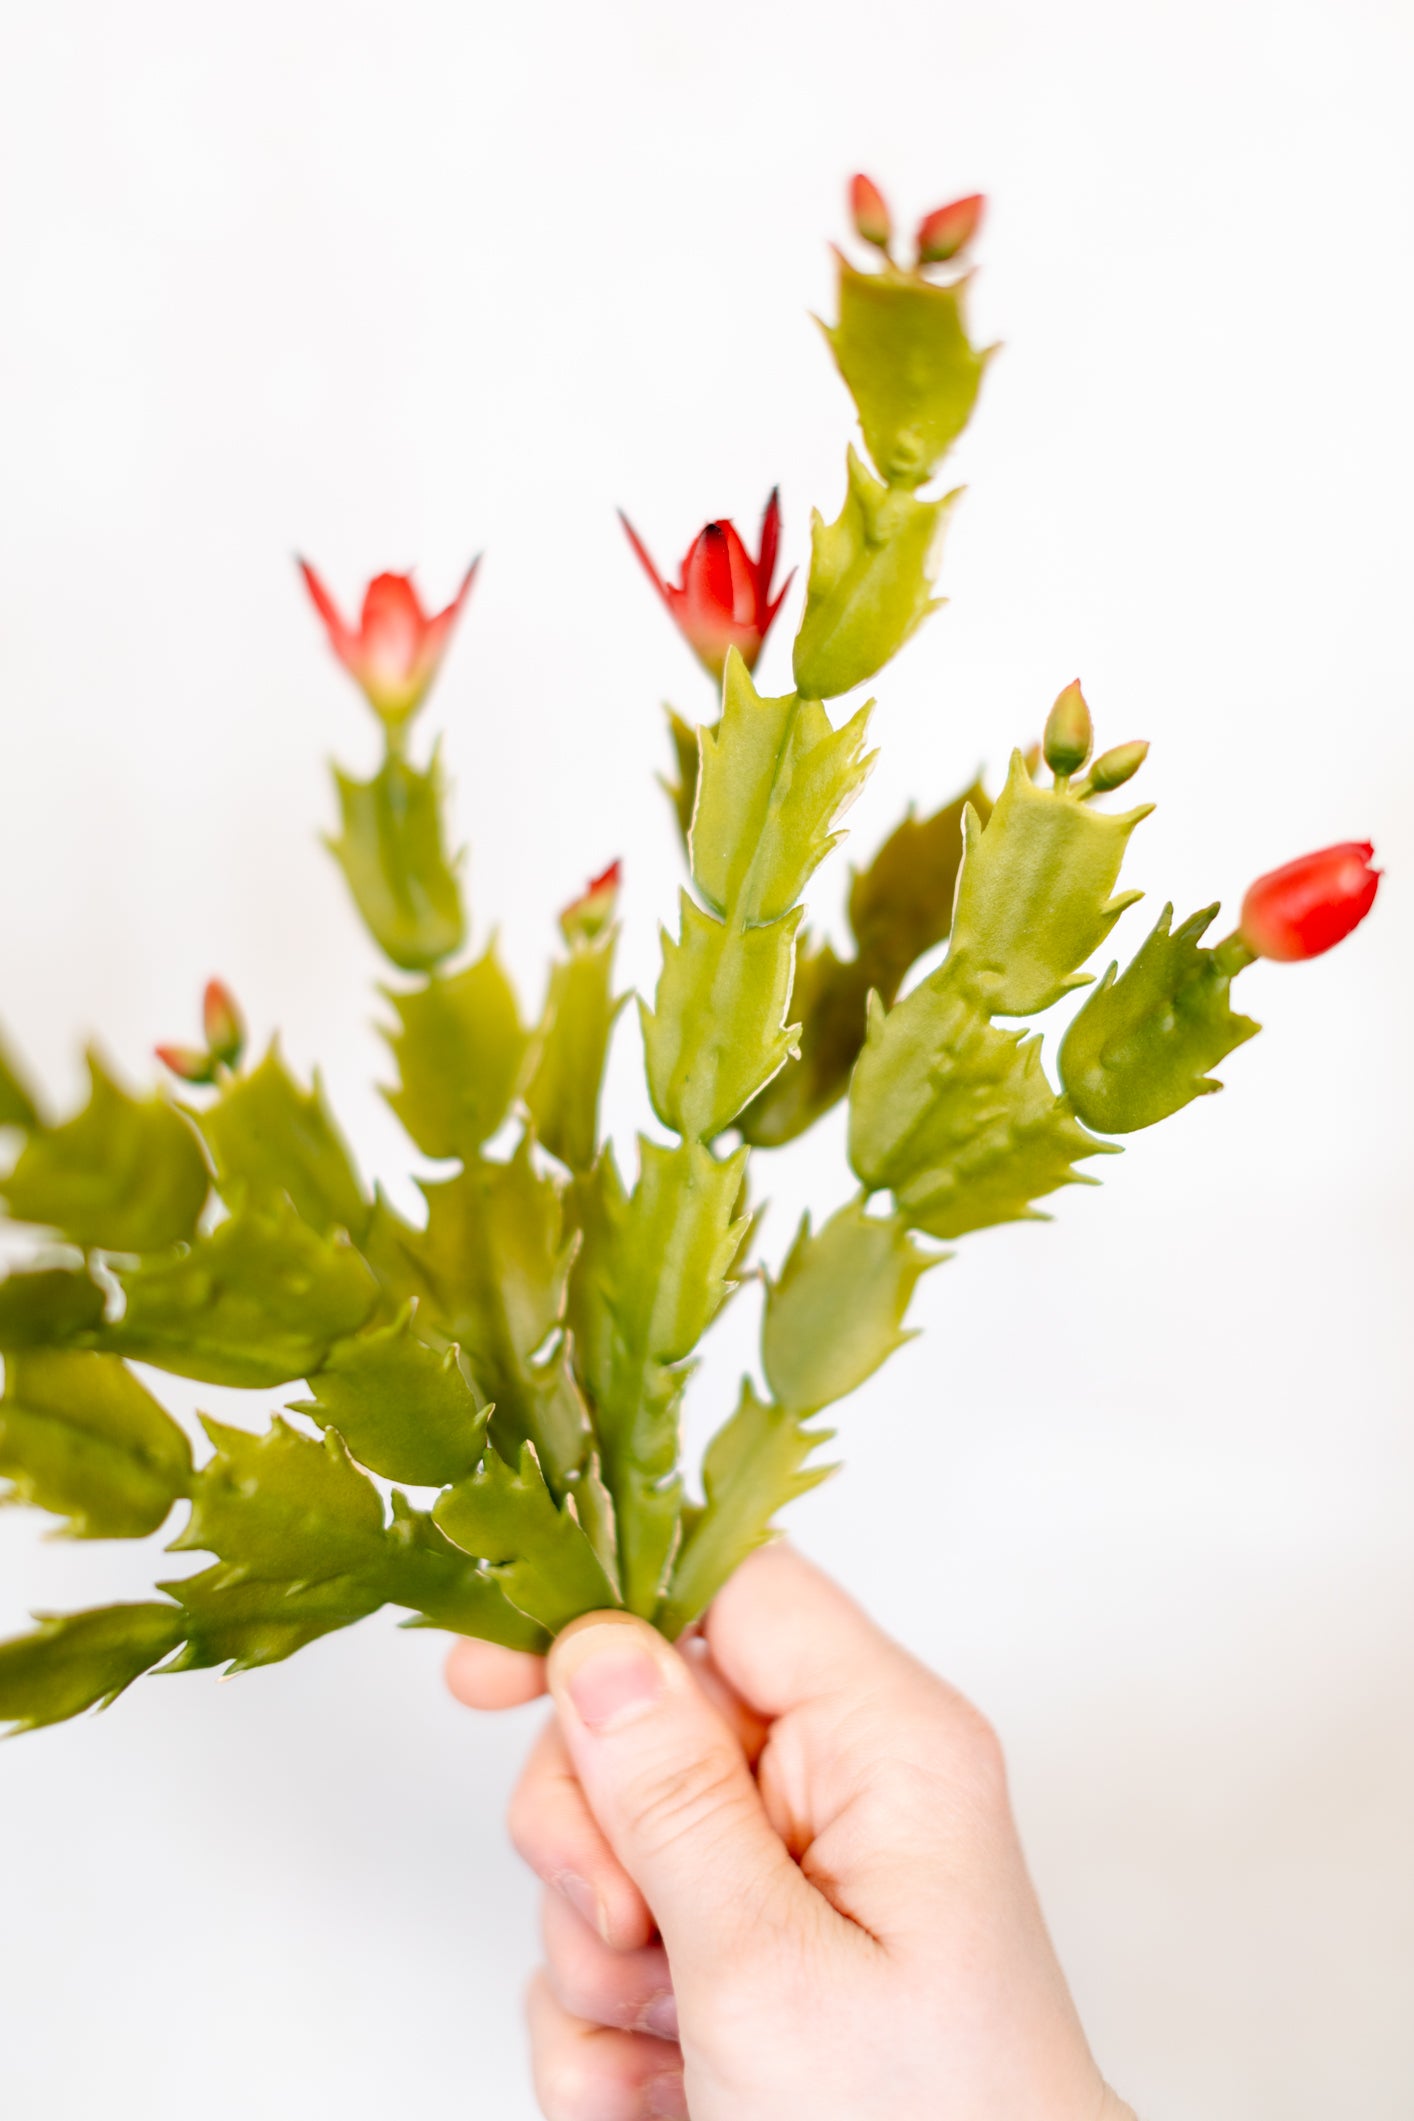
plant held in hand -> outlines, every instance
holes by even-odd
[[[580,1612],[622,1605],[675,1636],[698,1615],[790,1499],[821,1478],[822,1417],[899,1346],[916,1283],[967,1232],[1023,1218],[1117,1141],[1219,1088],[1211,1071],[1259,1027],[1232,1007],[1231,982],[1257,957],[1313,957],[1365,917],[1378,884],[1365,843],[1335,847],[1254,884],[1234,934],[1208,945],[1217,907],[1159,920],[1122,973],[1112,964],[1068,1025],[1053,1086],[1025,1023],[1070,994],[1134,896],[1118,887],[1128,841],[1149,810],[1100,807],[1143,766],[1147,746],[1126,740],[1094,758],[1091,710],[1077,682],[1056,699],[1038,755],[1015,753],[995,801],[977,783],[924,818],[908,814],[849,885],[850,954],[806,933],[801,902],[869,768],[870,702],[832,718],[827,705],[875,678],[934,610],[934,566],[953,495],[930,486],[973,410],[988,359],[969,339],[959,258],[976,235],[982,201],[963,198],[923,219],[914,266],[895,262],[892,219],[876,185],[857,178],[850,207],[873,268],[838,260],[838,319],[826,334],[862,429],[834,521],[816,515],[790,692],[763,696],[751,674],[786,589],[773,590],[781,514],[773,493],[754,561],[730,522],[708,524],[670,587],[629,537],[718,691],[716,717],[699,728],[674,715],[675,803],[691,875],[640,1022],[652,1123],[627,1170],[599,1130],[600,1081],[624,998],[613,989],[620,872],[615,862],[566,908],[542,1000],[528,1019],[492,944],[469,956],[461,877],[446,838],[437,751],[418,765],[409,738],[473,582],[430,618],[405,575],[377,576],[352,628],[308,566],[304,577],[334,648],[382,722],[385,757],[368,782],[335,771],[341,830],[330,844],[371,938],[404,979],[389,990],[394,1109],[416,1152],[453,1170],[421,1181],[426,1216],[405,1220],[358,1171],[319,1086],[297,1082],[274,1045],[250,1064],[239,1009],[219,982],[207,988],[203,1047],[158,1049],[185,1090],[134,1093],[93,1053],[88,1103],[59,1120],[0,1054],[0,1122],[19,1142],[2,1194],[33,1255],[0,1283],[0,1477],[78,1538],[142,1538],[187,1506],[173,1549],[209,1558],[147,1601],[52,1617],[0,1648],[0,1722],[31,1729],[110,1700],[146,1670],[266,1665],[389,1604],[425,1624],[536,1651]],[[752,1254],[751,1159],[798,1135],[847,1098],[849,1177],[764,1280],[760,1370],[708,1447],[696,1497],[680,1466],[679,1408],[698,1350]],[[207,1419],[203,1460],[130,1364],[285,1399],[261,1433]]]

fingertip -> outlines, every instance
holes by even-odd
[[[526,1652],[514,1650],[474,1638],[460,1638],[454,1642],[445,1660],[444,1673],[449,1692],[463,1705],[483,1711],[495,1711],[518,1706],[543,1696],[547,1690],[545,1659]]]

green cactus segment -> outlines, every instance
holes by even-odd
[[[409,1305],[392,1325],[372,1329],[337,1345],[310,1381],[311,1399],[292,1403],[292,1411],[306,1414],[321,1426],[337,1430],[358,1462],[384,1477],[413,1484],[440,1486],[466,1477],[484,1454],[490,1409],[478,1395],[458,1347],[435,1350],[414,1335],[414,1306]]]
[[[98,1347],[201,1382],[269,1389],[304,1377],[321,1366],[335,1343],[360,1330],[377,1302],[377,1285],[360,1256],[343,1237],[323,1238],[282,1199],[241,1209],[183,1253],[117,1271],[127,1301],[121,1319],[98,1327],[89,1337]]]
[[[1042,1011],[1085,980],[1078,971],[1108,935],[1121,912],[1143,894],[1114,892],[1130,835],[1153,805],[1111,816],[1085,805],[1066,792],[1034,785],[1019,751],[1013,754],[1006,785],[986,828],[970,819],[965,828],[966,847],[953,922],[951,953],[967,957],[970,977],[990,1014],[1028,1015]]]
[[[353,1463],[340,1437],[333,1431],[314,1441],[279,1418],[260,1436],[206,1420],[205,1424],[217,1454],[196,1477],[191,1521],[171,1550],[212,1552],[224,1566],[225,1584],[260,1582],[286,1590],[338,1585],[328,1596],[354,1620],[386,1603],[404,1606],[431,1623],[477,1633],[519,1648],[544,1648],[546,1639],[538,1625],[509,1605],[498,1585],[448,1541],[431,1519],[395,1493],[391,1524],[375,1487]],[[238,1607],[226,1607],[233,1623],[242,1616]]]
[[[659,1119],[685,1137],[708,1141],[723,1131],[781,1067],[792,1050],[794,1030],[787,1022],[799,912],[793,901],[834,841],[833,821],[857,791],[871,761],[863,754],[864,712],[836,732],[817,701],[760,698],[734,650],[726,663],[723,720],[702,738],[702,771],[691,838],[694,879],[713,913],[682,895],[680,939],[664,938],[664,963],[653,1010],[642,1009],[650,1093]]]
[[[68,1532],[75,1538],[142,1538],[155,1531],[190,1486],[191,1458],[186,1435],[120,1361],[108,1355],[47,1349],[8,1354],[0,1410],[0,1474],[13,1484],[3,1499],[20,1501],[68,1519]]]
[[[791,911],[815,870],[837,842],[834,822],[856,796],[874,760],[864,749],[869,709],[862,709],[836,731],[816,697],[764,698],[757,694],[740,656],[732,656],[726,669],[721,720],[701,733],[701,772],[690,842],[693,877],[710,910],[747,928],[769,925]]]
[[[572,938],[568,955],[553,965],[526,1098],[540,1144],[571,1171],[583,1175],[593,1166],[599,1147],[599,1105],[611,1034],[627,996],[613,996],[613,964],[618,928],[614,925],[595,936]]]
[[[675,780],[659,775],[660,783],[669,797],[684,848],[688,843],[694,810],[699,769],[698,729],[665,703],[664,710],[667,717],[677,776]]]
[[[706,1502],[691,1523],[672,1574],[670,1585],[654,1616],[660,1629],[673,1640],[702,1612],[743,1559],[766,1541],[779,1510],[828,1477],[834,1466],[806,1467],[810,1454],[833,1439],[834,1430],[810,1428],[798,1413],[762,1400],[748,1381],[744,1381],[737,1410],[710,1442],[702,1465]]]
[[[59,1126],[32,1130],[4,1187],[5,1204],[12,1219],[56,1230],[76,1245],[134,1254],[161,1251],[191,1237],[208,1192],[209,1178],[197,1137],[182,1115],[161,1097],[133,1098],[115,1082],[96,1054],[89,1053],[90,1097],[80,1114]]]
[[[464,941],[465,923],[456,863],[445,851],[441,818],[442,778],[436,750],[425,772],[417,770],[399,751],[390,750],[378,774],[369,782],[359,782],[334,769],[343,826],[339,838],[328,843],[343,872],[359,912],[378,947],[396,965],[406,971],[428,971],[457,951]]]
[[[938,604],[932,595],[941,540],[956,494],[925,503],[904,487],[884,485],[851,447],[847,455],[847,495],[837,521],[828,525],[817,512],[812,519],[812,554],[804,615],[794,649],[793,672],[800,692],[812,698],[834,698],[871,678],[902,648]]]
[[[1032,1201],[1080,1178],[1073,1163],[1114,1147],[1097,1141],[1079,1125],[1066,1098],[1057,1098],[1041,1066],[1039,1041],[992,1025],[970,987],[964,967],[952,960],[889,1014],[876,1008],[851,1087],[849,1151],[852,1168],[868,1190],[889,1189],[909,1226],[944,1240],[1005,1221],[1036,1219]]]
[[[13,1057],[4,1038],[0,1035],[0,1127],[14,1127],[27,1131],[41,1126],[41,1118],[37,1101],[25,1079],[23,1072]]]
[[[490,1435],[504,1456],[514,1460],[523,1441],[534,1441],[547,1476],[558,1491],[584,1460],[589,1441],[581,1407],[566,1378],[563,1354],[552,1342],[563,1316],[574,1234],[566,1230],[559,1188],[535,1169],[528,1136],[508,1162],[480,1158],[448,1181],[421,1184],[430,1208],[425,1232],[404,1230],[399,1241],[430,1297],[428,1316],[419,1315],[419,1332],[431,1325],[460,1346],[478,1386],[496,1405]]]
[[[782,1069],[739,1117],[741,1132],[751,1146],[773,1147],[797,1137],[840,1100],[865,1040],[868,996],[872,988],[890,1005],[915,961],[948,936],[963,848],[962,821],[969,803],[985,825],[992,807],[980,780],[952,802],[921,821],[910,812],[880,848],[870,865],[852,877],[848,907],[858,955],[841,960],[828,942],[817,946],[806,938],[798,948],[790,1012],[800,1020],[799,1056]]]
[[[972,347],[965,324],[966,280],[945,287],[898,272],[861,273],[839,258],[839,322],[824,330],[842,377],[856,405],[864,439],[875,465],[891,486],[916,487],[926,481],[971,418],[988,355]]]
[[[0,1721],[9,1736],[64,1721],[93,1707],[110,1705],[130,1684],[179,1647],[184,1631],[183,1617],[175,1605],[153,1602],[110,1606],[62,1616],[43,1616],[35,1630],[0,1643]]]
[[[958,796],[922,820],[909,812],[884,842],[866,868],[852,875],[848,899],[848,918],[861,960],[871,973],[871,983],[890,1004],[906,974],[921,956],[949,937],[963,850],[963,821],[969,807],[985,827],[993,806],[979,778]]]
[[[796,1028],[786,1023],[792,985],[795,936],[801,919],[798,908],[767,927],[744,929],[716,920],[684,892],[680,899],[680,938],[663,937],[663,965],[652,1011],[640,1003],[650,1094],[656,1115],[675,1132],[702,1142],[721,1134],[786,1061],[791,1052]]]
[[[567,1506],[557,1504],[549,1492],[533,1449],[527,1443],[512,1467],[491,1450],[479,1469],[440,1496],[432,1513],[438,1528],[463,1551],[481,1560],[506,1597],[521,1611],[553,1633],[583,1612],[617,1604],[616,1594],[587,1536]]]
[[[241,1577],[220,1563],[194,1576],[157,1586],[179,1604],[187,1641],[165,1669],[177,1672],[224,1666],[230,1675],[279,1663],[321,1637],[365,1619],[385,1602],[379,1590],[346,1576],[313,1583],[284,1583]]]
[[[543,1655],[551,1645],[548,1632],[510,1601],[500,1584],[447,1538],[427,1511],[414,1508],[397,1489],[392,1495],[392,1520],[387,1533],[389,1556],[387,1566],[388,1600],[412,1609],[405,1626],[415,1628],[431,1626],[499,1643],[505,1647]]]
[[[203,1417],[203,1424],[217,1454],[201,1471],[195,1483],[190,1523],[171,1544],[171,1551],[207,1550],[250,1576],[273,1581],[317,1581],[340,1575],[374,1576],[384,1556],[384,1505],[374,1485],[353,1463],[341,1439],[331,1432],[316,1442],[277,1416],[268,1431],[258,1436]]]
[[[492,946],[463,971],[445,978],[433,976],[419,990],[388,994],[401,1028],[388,1038],[400,1075],[399,1087],[385,1095],[412,1140],[427,1155],[440,1159],[473,1157],[503,1123],[522,1084],[529,1052],[529,1037],[521,1022],[514,990]]]
[[[0,1281],[0,1352],[39,1347],[56,1347],[71,1344],[102,1326],[105,1308],[104,1294],[84,1271],[57,1268],[14,1271]]]
[[[1087,1126],[1119,1135],[1150,1126],[1222,1087],[1208,1072],[1261,1028],[1255,1021],[1231,1010],[1230,976],[1216,951],[1202,947],[1202,938],[1220,909],[1212,904],[1173,929],[1170,904],[1123,974],[1112,964],[1069,1028],[1058,1053],[1060,1074],[1073,1106]]]
[[[858,1199],[843,1206],[815,1233],[806,1215],[777,1281],[768,1283],[762,1331],[762,1365],[773,1397],[783,1406],[808,1415],[856,1390],[910,1336],[902,1326],[917,1281],[937,1261],[913,1243],[901,1218],[870,1216]]]
[[[261,1204],[287,1193],[300,1217],[323,1236],[345,1229],[357,1240],[364,1234],[371,1210],[349,1150],[331,1114],[317,1073],[308,1092],[292,1079],[274,1042],[263,1060],[250,1074],[228,1080],[216,1102],[195,1118],[211,1155],[221,1196],[233,1208],[249,1203]]]
[[[572,1288],[570,1323],[603,1454],[604,1479],[616,1507],[624,1601],[636,1612],[653,1613],[678,1534],[682,1490],[678,1470],[678,1415],[690,1355],[725,1300],[746,1221],[739,1211],[746,1151],[719,1159],[703,1144],[685,1141],[669,1149],[642,1139],[638,1182],[628,1197],[606,1152],[584,1204],[583,1245]]]

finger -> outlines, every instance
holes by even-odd
[[[741,1747],[720,1712],[706,1699],[684,1660],[649,1624],[624,1613],[605,1613],[574,1622],[557,1640],[549,1656],[549,1677],[567,1747],[593,1813],[614,1851],[654,1912],[673,1967],[680,2003],[689,1987],[708,1987],[723,1964],[768,1945],[774,1925],[811,1923],[816,1902],[767,1818]]]
[[[547,2121],[641,2121],[656,2115],[667,2121],[687,2121],[680,2054],[676,2050],[647,2035],[587,2025],[561,2008],[544,1975],[533,1982],[527,2007],[536,2095]]]
[[[769,1722],[818,1700],[846,1695],[863,1686],[904,1679],[937,1688],[942,1683],[872,1621],[841,1588],[783,1540],[757,1551],[738,1568],[705,1615],[704,1632],[715,1667],[750,1710]]]
[[[509,1805],[507,1824],[513,1846],[534,1872],[563,1897],[614,1950],[631,1951],[648,1945],[655,1936],[654,1920],[641,1891],[623,1867],[593,1815],[570,1758],[558,1720],[548,1721],[530,1754]]]
[[[547,1976],[557,2001],[571,2016],[598,2025],[648,2033],[662,2040],[678,2040],[678,2019],[666,1952],[660,1943],[629,1952],[614,1951],[559,1893],[547,1891],[541,1912]]]
[[[679,1639],[677,1647],[707,1698],[718,1710],[733,1731],[750,1765],[754,1766],[766,1741],[769,1725],[741,1696],[719,1670],[704,1634],[695,1633]]]
[[[474,1638],[459,1638],[448,1652],[444,1668],[446,1682],[454,1697],[466,1706],[483,1710],[497,1710],[520,1705],[546,1693],[545,1660],[540,1657]]]

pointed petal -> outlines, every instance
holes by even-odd
[[[324,624],[334,652],[347,667],[354,668],[355,638],[338,611],[333,601],[313,567],[300,556],[297,561],[310,597]]]
[[[416,668],[425,690],[434,677],[449,644],[450,637],[473,584],[480,562],[480,555],[471,562],[456,594],[447,607],[426,623]]]
[[[781,516],[779,486],[772,490],[763,515],[758,559],[756,563],[756,590],[760,604],[765,605],[770,597],[771,583],[777,561]]]
[[[671,612],[673,608],[667,587],[641,540],[624,512],[620,509],[618,515],[633,549],[650,580]]]

